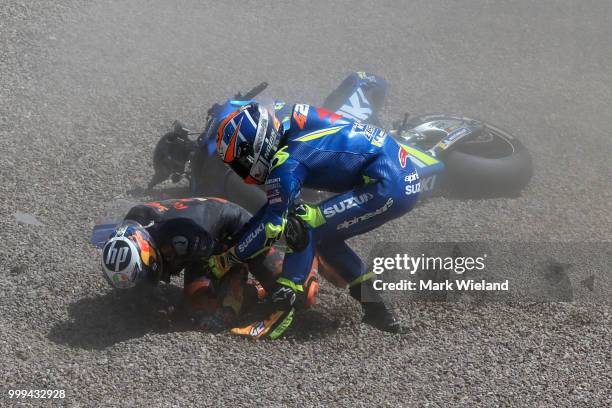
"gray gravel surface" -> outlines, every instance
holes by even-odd
[[[392,86],[383,117],[388,121],[408,112],[446,111],[481,117],[514,131],[527,145],[535,158],[535,178],[520,198],[479,201],[432,200],[397,222],[353,241],[364,255],[374,240],[417,241],[471,240],[611,242],[612,78],[612,2],[602,0],[425,2],[373,1],[250,2],[234,1],[28,1],[2,0],[0,8],[0,389],[33,388],[66,389],[66,406],[245,406],[249,405],[436,406],[611,406],[612,373],[610,306],[602,303],[483,304],[412,302],[401,308],[405,334],[386,335],[359,323],[359,308],[346,294],[325,285],[317,308],[304,314],[287,340],[255,343],[222,335],[201,334],[180,323],[170,326],[138,313],[138,307],[113,295],[98,272],[97,253],[86,243],[93,219],[108,203],[147,183],[151,171],[149,160],[156,139],[176,117],[200,127],[209,104],[265,80],[271,83],[268,94],[291,101],[316,103],[352,70],[368,70],[384,76]],[[43,225],[17,223],[15,212],[31,214]]]

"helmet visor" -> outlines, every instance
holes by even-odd
[[[280,141],[279,127],[279,123],[275,116],[275,109],[273,105],[265,107],[260,105],[260,117],[258,130],[254,145],[254,153],[253,162],[250,168],[249,177],[258,184],[263,184],[267,178],[271,164],[271,160],[276,151],[278,145]]]
[[[244,179],[248,176],[252,166],[253,162],[253,158],[249,153],[244,153],[238,157],[228,164],[240,177]]]

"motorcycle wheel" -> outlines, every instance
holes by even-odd
[[[485,128],[481,135],[472,140],[466,141],[457,146],[444,160],[447,170],[446,176],[449,189],[454,195],[477,198],[505,196],[516,196],[528,185],[533,173],[532,158],[525,146],[508,132],[489,124],[485,124]]]

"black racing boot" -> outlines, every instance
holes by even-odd
[[[350,287],[350,295],[360,303],[364,311],[363,322],[383,331],[394,333],[400,332],[400,319],[391,308],[383,299],[377,291],[373,287],[370,279]]]

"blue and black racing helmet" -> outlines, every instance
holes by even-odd
[[[217,129],[217,151],[222,160],[230,166],[248,184],[263,184],[267,179],[273,157],[277,150],[281,137],[280,123],[274,115],[274,110],[265,107],[258,103],[254,102],[244,106],[222,118]]]

